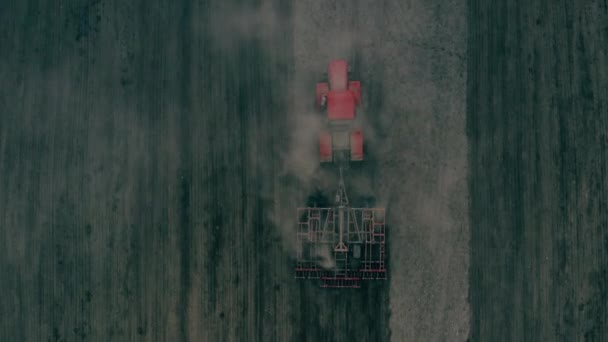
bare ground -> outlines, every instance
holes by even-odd
[[[236,1],[163,2],[157,1],[27,1],[0,2],[0,270],[0,341],[153,341],[418,340],[465,340],[469,323],[467,296],[469,234],[467,209],[465,115],[465,10],[463,2],[427,1],[344,1],[330,2]],[[303,144],[314,130],[307,126],[307,98],[312,98],[316,73],[345,51],[354,51],[358,75],[363,84],[371,163],[350,179],[353,193],[371,193],[389,211],[390,280],[352,292],[322,291],[315,284],[297,283],[292,272],[292,230],[296,205],[302,205],[319,172]]]
[[[540,1],[536,2],[501,2],[469,1],[468,17],[469,29],[468,92],[467,126],[470,150],[471,244],[470,298],[472,314],[471,337],[474,341],[608,341],[608,153],[608,58],[606,54],[608,10],[605,2]]]

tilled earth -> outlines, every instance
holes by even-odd
[[[0,1],[0,292],[0,341],[290,341],[466,341],[602,341],[607,339],[608,169],[607,10],[604,2],[574,3],[393,0],[283,1],[64,1]],[[313,109],[314,83],[320,80],[329,59],[347,57],[362,83],[364,130],[369,152],[365,167],[347,171],[347,182],[352,199],[369,195],[388,210],[390,280],[366,285],[358,291],[321,290],[316,283],[295,281],[293,271],[295,212],[316,189],[330,194],[336,185],[335,173],[318,168],[314,145],[320,119]]]
[[[464,4],[415,1],[404,4],[398,1],[179,1],[47,1],[5,1],[0,4],[0,76],[2,80],[0,142],[0,196],[1,258],[0,341],[121,341],[142,340],[165,341],[405,340],[434,340],[468,335],[467,279],[468,231],[466,208],[466,147],[464,118]],[[296,282],[293,271],[295,211],[313,190],[331,192],[337,184],[334,172],[319,170],[314,147],[319,118],[313,111],[314,87],[332,58],[348,57],[363,85],[365,105],[362,112],[369,149],[367,165],[346,175],[351,197],[369,196],[388,209],[390,279],[353,291],[324,291],[315,282]]]
[[[495,3],[471,0],[469,8],[468,112],[467,123],[470,150],[471,244],[471,262],[470,295],[472,315],[471,338],[475,341],[608,341],[608,106],[608,58],[606,53],[608,10],[605,2],[583,4],[569,1]]]

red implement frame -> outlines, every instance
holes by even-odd
[[[330,288],[359,288],[362,280],[369,280],[386,279],[385,250],[385,208],[344,208],[342,212],[346,221],[341,240],[337,221],[340,208],[311,208],[298,208],[297,255],[295,271],[296,278],[303,279],[321,279],[321,287]],[[340,244],[340,239],[348,250],[335,247]]]

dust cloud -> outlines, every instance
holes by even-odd
[[[370,32],[356,32],[351,29],[348,22],[340,23],[323,32],[322,36],[332,39],[319,39],[318,34],[299,35],[299,40],[293,42],[293,48],[289,53],[293,53],[294,67],[288,87],[288,106],[281,131],[285,135],[282,146],[267,147],[273,158],[278,161],[274,165],[266,160],[269,156],[261,154],[259,148],[251,148],[248,161],[253,168],[275,174],[276,179],[273,186],[264,186],[256,196],[274,204],[274,210],[265,212],[267,220],[273,224],[281,238],[285,252],[293,256],[296,252],[295,234],[297,227],[297,207],[305,207],[308,195],[319,190],[331,198],[338,185],[338,171],[319,167],[318,135],[325,123],[325,117],[314,110],[314,83],[326,79],[327,64],[334,59],[347,59],[355,74],[360,74],[355,65],[357,48],[373,40]],[[218,4],[211,22],[206,24],[214,40],[214,45],[222,49],[235,49],[244,41],[253,39],[261,41],[269,58],[274,59],[287,58],[281,54],[288,52],[274,48],[273,43],[281,33],[286,31],[287,21],[292,18],[294,31],[311,30],[310,18],[299,15],[289,18],[283,17],[272,1],[262,1],[259,5],[245,7],[226,4]],[[372,179],[346,170],[344,176],[348,183],[347,193],[376,195]],[[372,121],[367,114],[365,104],[357,113],[357,121],[363,131],[365,141],[370,148],[369,154],[377,153],[373,148],[377,135]],[[389,196],[375,198],[377,205],[388,206]],[[251,133],[250,138],[253,147],[259,139]],[[367,84],[362,80],[364,98]],[[374,111],[373,115],[385,116]]]
[[[203,23],[211,29],[211,35],[217,39],[217,47],[224,49],[234,49],[244,39],[258,39],[265,43],[271,44],[273,40],[281,30],[282,21],[279,13],[271,1],[262,1],[260,5],[247,8],[246,6],[237,6],[233,3],[225,2],[221,3],[215,10],[210,23]]]

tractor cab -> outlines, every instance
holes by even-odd
[[[326,127],[320,134],[320,162],[355,161],[363,161],[363,143],[361,129],[356,122],[356,110],[361,104],[360,82],[348,80],[348,64],[344,59],[330,62],[328,69],[328,82],[321,82],[316,85],[317,106],[326,116]]]

